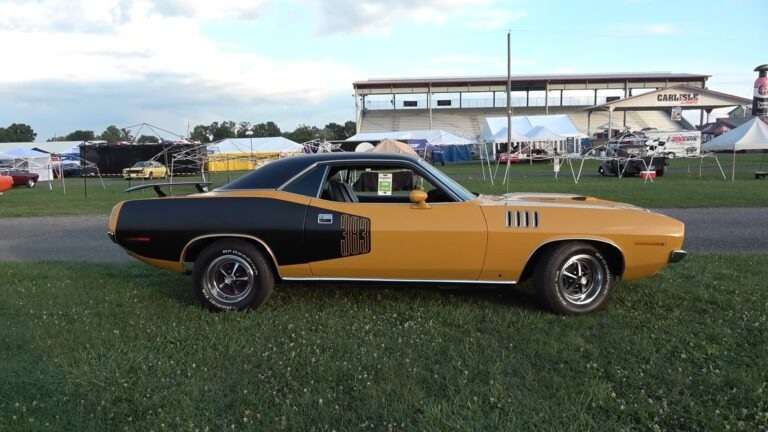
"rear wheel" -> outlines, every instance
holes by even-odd
[[[544,304],[555,312],[563,314],[583,314],[602,308],[605,304],[616,280],[606,260],[596,248],[588,243],[578,242],[561,244],[555,248],[546,256],[542,257],[536,265],[533,281],[535,290]]]
[[[224,311],[243,310],[257,307],[264,303],[271,293],[274,285],[274,278],[271,268],[262,253],[250,243],[240,240],[222,240],[214,243],[202,251],[195,262],[193,276],[195,283],[196,293],[201,302],[208,308],[215,311]]]
[[[28,188],[33,188],[35,187],[37,182],[33,179],[31,179],[31,178],[27,180],[26,184]]]

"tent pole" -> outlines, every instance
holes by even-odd
[[[732,172],[731,181],[734,182],[735,180],[736,159],[736,148],[734,143],[733,157],[732,162]]]

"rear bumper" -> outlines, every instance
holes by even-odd
[[[670,253],[670,255],[668,261],[670,263],[674,263],[682,261],[687,255],[687,251],[683,250],[675,250]]]

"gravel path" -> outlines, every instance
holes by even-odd
[[[102,262],[127,262],[133,260],[106,237],[107,216],[74,216],[69,217],[37,217],[0,219],[0,261],[43,261],[48,260]],[[726,253],[753,252],[768,253],[768,208],[693,208],[689,209],[662,209],[658,211],[686,222],[686,249],[694,253]]]

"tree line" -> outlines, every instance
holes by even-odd
[[[192,130],[190,136],[192,140],[207,143],[229,138],[262,137],[275,137],[282,136],[299,143],[318,139],[323,140],[343,140],[350,137],[356,133],[356,122],[347,120],[344,124],[333,122],[326,124],[323,128],[302,124],[291,131],[282,131],[276,123],[271,121],[253,124],[249,122],[221,121],[223,122],[214,122],[209,125],[196,125]]]
[[[348,121],[343,124],[332,122],[325,125],[322,129],[317,127],[303,124],[290,131],[282,131],[278,125],[272,121],[258,123],[227,121],[195,125],[190,132],[190,139],[202,143],[209,143],[228,138],[267,137],[275,137],[282,136],[299,143],[317,139],[324,140],[343,140],[350,137],[356,133],[356,125],[354,121]],[[65,135],[52,137],[47,141],[86,141],[103,140],[109,143],[126,142],[132,142],[135,138],[128,129],[122,129],[110,124],[100,135],[91,130],[77,130]],[[152,135],[141,135],[135,140],[139,143],[155,143],[160,142],[160,138]],[[29,126],[25,125],[33,135],[31,139],[17,141],[33,141],[36,135]]]

